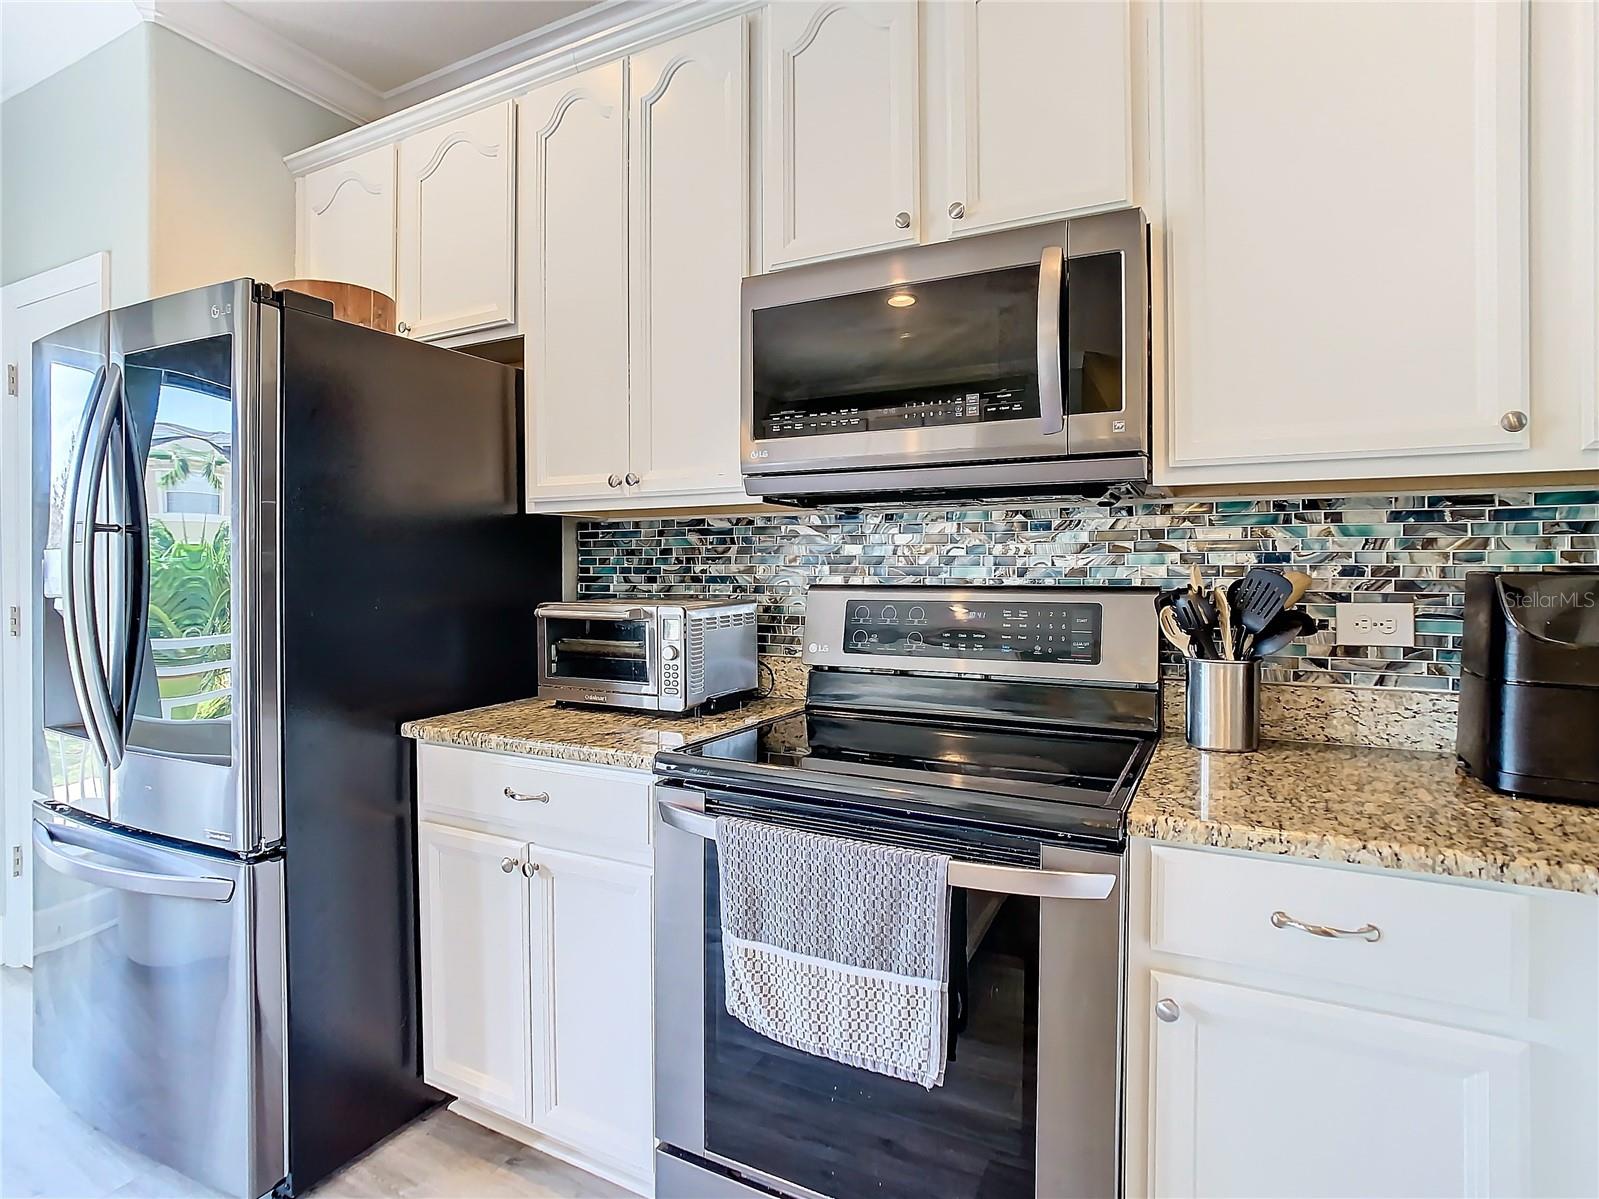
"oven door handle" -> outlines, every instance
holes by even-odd
[[[599,618],[608,619],[652,620],[651,610],[645,608],[620,604],[587,604],[577,605],[543,604],[536,609],[536,616],[577,619]]]
[[[1045,435],[1061,434],[1065,429],[1066,410],[1061,357],[1062,332],[1061,325],[1061,299],[1064,269],[1064,250],[1062,246],[1048,246],[1041,255],[1037,303],[1037,362],[1041,433]]]
[[[951,860],[948,877],[949,885],[966,889],[1012,895],[1060,899],[1104,900],[1111,895],[1117,882],[1114,874],[1036,869]],[[716,818],[708,813],[660,799],[657,804],[661,821],[668,826],[712,842],[716,841]]]

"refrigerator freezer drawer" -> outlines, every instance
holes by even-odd
[[[287,1174],[284,1051],[286,1024],[283,947],[283,861],[275,858],[250,864],[176,849],[36,806],[32,837],[35,859],[34,1068],[71,1109],[112,1138],[198,1181],[241,1199],[268,1193]]]

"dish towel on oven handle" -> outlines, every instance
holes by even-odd
[[[817,1056],[931,1087],[943,1083],[949,1016],[949,856],[819,834],[721,815],[717,819],[722,945],[727,1009],[734,1018],[774,1041]]]

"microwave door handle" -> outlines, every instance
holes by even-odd
[[[1034,869],[952,860],[949,866],[948,881],[951,886],[1000,894],[1034,896],[1041,898],[1103,900],[1112,895],[1116,882],[1115,874]],[[716,841],[716,820],[710,814],[662,800],[657,805],[661,821],[668,826],[712,842]]]
[[[1045,435],[1061,434],[1065,429],[1065,398],[1063,388],[1061,356],[1062,333],[1061,324],[1061,298],[1064,269],[1064,250],[1062,246],[1048,246],[1041,255],[1037,310],[1037,363],[1041,432]]]

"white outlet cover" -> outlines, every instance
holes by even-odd
[[[1341,603],[1336,604],[1335,639],[1338,644],[1355,646],[1376,645],[1411,647],[1415,646],[1415,608],[1411,602],[1371,603]]]

